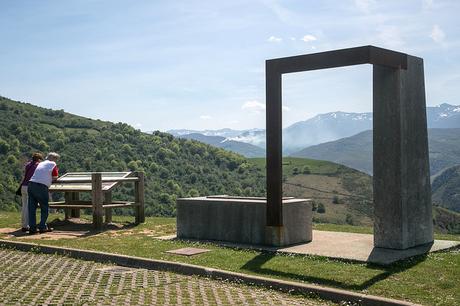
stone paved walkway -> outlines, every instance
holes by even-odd
[[[285,294],[277,291],[196,277],[186,276],[173,273],[120,267],[73,259],[67,257],[30,253],[4,249],[0,249],[0,305],[326,305],[323,301]]]

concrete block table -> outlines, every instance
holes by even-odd
[[[177,238],[225,241],[246,244],[283,246],[312,241],[312,209],[311,200],[290,198],[283,198],[283,215],[285,219],[285,226],[280,229],[281,233],[274,238],[266,228],[266,199],[253,197],[210,196],[206,197],[183,198],[177,200]]]

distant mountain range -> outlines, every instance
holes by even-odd
[[[211,136],[205,135],[198,133],[192,133],[190,134],[186,134],[178,137],[186,139],[191,139],[195,140],[217,147],[221,148],[238,153],[246,157],[258,157],[265,156],[265,150],[260,147],[247,143],[235,141],[225,137],[219,136]]]
[[[353,136],[309,147],[291,155],[293,156],[324,160],[339,163],[370,174],[372,173],[372,131],[365,131]],[[451,129],[445,128],[438,128],[436,129],[428,129],[429,152],[430,158],[430,170],[432,176],[447,168],[460,164],[460,128]]]
[[[285,155],[290,155],[307,147],[352,136],[364,131],[372,129],[372,123],[373,117],[372,113],[350,113],[338,111],[319,115],[307,120],[294,123],[283,130],[283,151]],[[220,136],[236,142],[247,143],[265,149],[265,141],[266,137],[264,129],[237,130],[227,129],[219,130],[207,130],[203,131],[193,130],[171,130],[167,132],[179,137],[192,134],[201,134],[207,136]],[[460,128],[460,106],[452,105],[446,103],[433,107],[427,107],[427,122],[429,128]],[[245,152],[235,152],[245,155]]]

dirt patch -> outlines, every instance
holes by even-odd
[[[67,231],[54,231],[47,233],[30,235],[16,236],[17,238],[22,239],[44,240],[52,240],[69,239],[73,239],[83,237],[88,235],[88,232],[80,231],[69,232]]]
[[[0,234],[9,234],[14,232],[19,231],[18,229],[14,228],[0,228]]]
[[[47,233],[30,235],[21,231],[20,229],[14,228],[0,228],[0,235],[7,239],[15,238],[20,239],[47,240],[72,239],[100,235],[106,233],[115,233],[119,235],[124,232],[128,235],[133,234],[133,230],[125,230],[133,226],[130,224],[119,224],[111,223],[105,225],[102,231],[95,231],[91,222],[85,219],[73,218],[68,220],[54,219],[48,225],[55,230]]]

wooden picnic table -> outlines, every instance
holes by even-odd
[[[50,202],[50,208],[64,209],[65,213],[65,218],[75,217],[80,218],[80,209],[92,209],[93,213],[93,225],[95,229],[101,229],[103,225],[103,217],[105,214],[105,222],[108,223],[112,222],[112,208],[134,207],[135,223],[141,223],[145,222],[144,206],[144,173],[139,171],[135,172],[69,172],[58,178],[49,188],[50,192],[64,192],[64,201]],[[112,199],[112,190],[121,184],[130,182],[134,182],[134,199],[131,201],[120,201]],[[80,200],[80,192],[91,193],[91,201]]]

